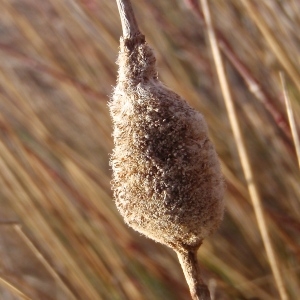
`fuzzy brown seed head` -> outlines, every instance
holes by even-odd
[[[223,200],[224,184],[217,155],[212,144],[208,138],[207,126],[202,115],[190,107],[185,100],[167,88],[158,80],[155,65],[155,58],[151,49],[145,42],[144,38],[141,34],[133,39],[122,39],[118,61],[119,67],[119,74],[118,81],[109,105],[114,127],[113,135],[115,146],[111,159],[113,174],[112,186],[117,207],[127,223],[136,230],[157,241],[170,246],[175,249],[188,246],[195,247],[199,246],[202,240],[217,228],[223,216],[224,206]]]

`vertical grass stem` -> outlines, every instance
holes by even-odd
[[[208,34],[217,71],[229,119],[236,143],[243,170],[247,183],[249,192],[253,205],[260,232],[266,252],[278,289],[280,296],[282,300],[287,300],[288,298],[284,283],[276,257],[274,248],[273,247],[267,225],[260,196],[254,179],[253,173],[246,148],[243,136],[240,127],[230,90],[226,76],[219,48],[218,47],[217,39],[214,31],[209,8],[207,0],[201,0],[202,5],[207,27]]]
[[[290,99],[287,92],[285,79],[282,73],[280,73],[280,76],[283,88],[283,92],[285,100],[286,108],[289,121],[293,138],[294,143],[298,161],[299,168],[300,170],[300,143],[295,120],[291,103]]]

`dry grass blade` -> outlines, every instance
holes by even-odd
[[[42,239],[46,236],[49,244],[53,246],[57,256],[64,257],[64,262],[69,265],[70,269],[73,269],[70,275],[77,284],[77,288],[81,288],[85,295],[89,299],[93,299],[99,296],[80,269],[76,262],[72,261],[63,244],[58,239],[53,230],[46,221],[36,205],[24,189],[7,164],[8,163],[14,171],[18,170],[18,177],[21,177],[25,182],[30,183],[26,185],[32,188],[33,197],[39,196],[42,200],[42,195],[35,185],[27,175],[19,164],[3,144],[0,142],[0,149],[1,157],[4,157],[5,161],[0,157],[0,162],[2,170],[2,176],[6,186],[10,186],[16,196],[22,194],[22,203],[14,203],[15,210],[24,216],[28,215],[28,209],[31,213],[30,217],[24,218],[25,223]],[[39,226],[35,226],[35,222],[38,222]]]
[[[21,64],[26,65],[30,67],[43,73],[48,74],[53,77],[59,81],[63,81],[70,85],[71,85],[86,94],[93,97],[95,99],[105,101],[107,96],[100,92],[93,89],[89,86],[79,81],[75,78],[73,78],[46,65],[32,58],[27,56],[8,46],[0,43],[0,50],[13,57],[20,61]]]
[[[300,73],[292,61],[287,52],[271,30],[259,12],[254,1],[250,0],[243,0],[241,1],[249,13],[250,16],[254,21],[258,27],[261,31],[277,58],[290,76],[300,93]]]
[[[33,299],[29,297],[25,295],[25,294],[12,284],[6,280],[4,278],[0,277],[0,284],[1,284],[5,287],[9,289],[13,294],[21,298],[22,299],[27,300],[31,300]]]
[[[26,234],[22,230],[20,225],[14,225],[13,227],[16,232],[21,238],[24,242],[32,251],[38,259],[44,266],[63,289],[66,293],[70,299],[78,299],[65,283],[59,275],[53,268],[38,249],[35,246]]]
[[[222,33],[220,30],[215,29],[217,39],[219,47],[227,58],[231,62],[233,66],[242,77],[247,85],[250,92],[253,93],[257,100],[263,103],[266,109],[271,115],[278,126],[284,133],[289,139],[291,136],[288,124],[283,114],[275,104],[276,102],[268,93],[262,86],[258,80],[252,73],[245,63],[241,60],[228,40]],[[185,0],[187,5],[201,22],[205,23],[204,15],[200,10],[197,0]],[[286,146],[290,149],[290,144],[286,142]]]
[[[230,91],[217,41],[214,31],[210,14],[210,11],[207,0],[201,0],[203,10],[207,25],[207,29],[213,55],[221,87],[229,118],[231,126],[235,139],[241,163],[247,183],[250,196],[253,204],[259,228],[273,273],[277,284],[280,295],[282,300],[287,300],[288,298],[285,288],[285,285],[281,273],[280,268],[275,255],[275,251],[272,244],[261,200],[256,184],[244,141],[243,135],[241,131],[233,100]]]
[[[212,254],[212,249],[209,248],[204,246],[201,255],[204,259],[209,259],[210,261],[214,261],[215,265],[218,266],[222,271],[227,270],[230,277],[230,280],[236,282],[235,286],[237,289],[242,291],[242,292],[250,297],[259,297],[259,299],[272,300],[274,300],[274,297],[264,292],[264,290],[262,289],[257,285],[253,282],[244,277],[241,273],[237,272],[233,266],[227,264],[226,262],[219,259],[217,255]]]
[[[300,168],[300,143],[299,136],[297,130],[296,124],[291,103],[287,90],[285,80],[283,73],[280,73],[281,82],[282,82],[283,91],[285,102],[287,113],[291,129],[294,143],[297,156],[298,160],[299,170]]]

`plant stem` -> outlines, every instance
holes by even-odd
[[[119,12],[122,25],[123,35],[124,38],[131,38],[140,34],[140,31],[137,24],[130,0],[116,0],[118,7]]]
[[[68,299],[78,299],[73,292],[67,285],[62,278],[46,259],[29,238],[22,229],[20,225],[13,225],[13,227],[16,232],[29,248],[34,254],[36,257],[43,265],[46,269],[53,277],[70,298]]]
[[[197,258],[197,249],[195,250],[184,250],[176,251],[181,265],[187,282],[190,290],[191,295],[193,300],[210,300],[210,294],[208,289],[201,278],[200,273],[200,269],[198,265]]]
[[[265,38],[270,47],[278,60],[286,70],[286,71],[290,76],[299,92],[300,90],[300,74],[299,70],[295,65],[285,48],[282,44],[276,37],[268,25],[266,21],[262,15],[258,10],[254,1],[242,0],[241,2],[248,12],[250,17],[255,23]]]
[[[270,114],[277,125],[282,131],[284,134],[284,142],[288,150],[293,154],[293,150],[292,146],[290,142],[291,134],[288,123],[285,117],[278,108],[275,104],[275,99],[273,99],[261,85],[258,79],[256,79],[249,68],[243,62],[238,56],[224,35],[217,29],[215,29],[216,37],[218,44],[220,49],[231,63],[235,69],[241,76],[244,80],[250,92],[263,104],[266,109]],[[207,26],[203,13],[200,9],[199,5],[197,0],[185,0],[187,7],[190,8],[197,18],[206,26]]]
[[[292,134],[294,142],[296,152],[298,160],[299,170],[300,168],[300,143],[295,120],[291,103],[287,90],[286,85],[285,79],[283,73],[280,73],[281,82],[283,87],[283,91],[286,107],[288,117]]]
[[[267,224],[262,202],[255,180],[246,146],[239,122],[227,79],[220,51],[218,46],[217,39],[213,26],[209,6],[207,0],[201,0],[202,5],[207,27],[208,36],[210,41],[212,52],[216,67],[217,73],[219,80],[230,123],[236,143],[238,152],[245,178],[247,182],[249,194],[252,202],[258,225],[272,272],[277,285],[281,300],[287,300],[288,298],[283,279],[280,266],[277,260]]]
[[[27,296],[20,290],[12,284],[5,279],[1,277],[0,278],[0,284],[8,289],[20,299],[27,300],[31,300],[33,299]]]

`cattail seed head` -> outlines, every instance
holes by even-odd
[[[111,159],[113,174],[112,186],[117,207],[127,224],[143,234],[176,250],[188,247],[198,247],[204,238],[213,232],[218,226],[222,218],[224,209],[223,195],[224,191],[224,184],[217,155],[212,144],[209,140],[207,126],[202,115],[189,106],[185,100],[167,88],[158,80],[153,51],[145,41],[144,36],[140,34],[132,38],[121,38],[120,52],[118,60],[119,70],[118,82],[109,105],[114,128],[113,135],[115,146]]]

